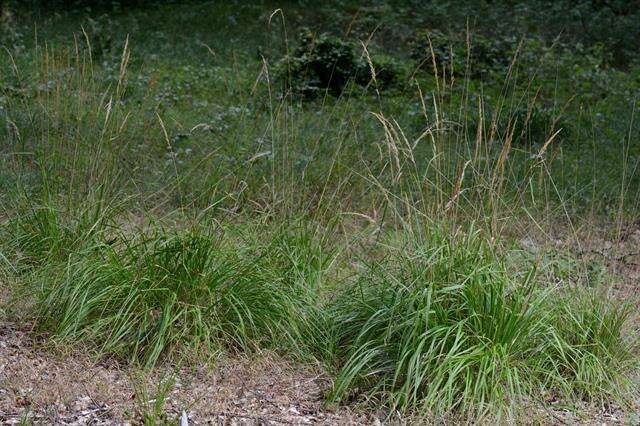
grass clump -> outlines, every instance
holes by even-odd
[[[558,340],[551,353],[555,371],[562,375],[565,389],[570,390],[577,396],[583,398],[597,398],[602,400],[625,399],[628,386],[616,386],[621,384],[628,385],[623,375],[638,366],[637,350],[638,346],[637,337],[630,335],[626,329],[633,314],[633,307],[626,303],[615,303],[595,289],[586,290],[575,289],[567,292],[556,304],[552,319],[553,327],[557,334]]]
[[[64,252],[75,245],[76,239],[72,230],[66,227],[62,224],[58,213],[55,209],[48,207],[34,209],[14,222],[14,228],[15,242],[20,254],[28,264],[37,264],[46,261],[51,258],[62,256]]]
[[[6,241],[10,241],[7,251],[14,260],[18,269],[24,272],[42,266],[54,263],[63,262],[72,254],[91,246],[102,237],[107,229],[112,225],[113,217],[118,211],[116,205],[107,205],[103,201],[91,202],[87,199],[85,207],[71,209],[58,206],[46,201],[39,205],[31,203],[27,206],[21,208],[20,213],[6,222],[0,230]]]
[[[97,245],[91,252],[70,256],[64,273],[44,276],[37,309],[41,327],[52,332],[60,341],[82,341],[95,344],[101,353],[111,354],[153,366],[161,355],[179,346],[186,347],[248,351],[268,347],[297,347],[298,332],[305,317],[298,312],[299,295],[291,291],[255,257],[248,256],[241,250],[223,247],[216,236],[195,232],[171,233],[158,232],[133,238],[120,237],[117,243]]]
[[[302,226],[300,230],[292,231],[288,229],[279,230],[266,249],[265,260],[276,272],[294,299],[300,303],[296,310],[300,324],[296,327],[298,344],[302,353],[307,352],[314,357],[329,364],[334,362],[336,350],[335,343],[335,319],[326,313],[332,312],[333,299],[329,297],[333,291],[331,287],[334,278],[332,274],[336,260],[340,253],[336,247],[331,247],[327,239],[330,234],[318,235],[318,231],[309,230]],[[296,321],[289,323],[294,325]]]
[[[341,402],[352,397],[364,397],[399,411],[430,413],[437,416],[459,413],[475,418],[502,412],[510,405],[535,397],[546,390],[558,391],[567,397],[589,397],[600,395],[602,389],[614,389],[627,370],[621,367],[629,352],[616,349],[623,341],[622,325],[628,317],[627,310],[615,310],[607,300],[599,302],[600,308],[568,301],[536,286],[534,268],[520,278],[509,275],[492,249],[477,231],[462,237],[446,236],[436,231],[424,243],[411,245],[389,260],[371,264],[367,271],[349,291],[340,309],[342,322],[339,345],[344,361],[329,399]]]
[[[544,406],[555,397],[614,400],[623,394],[626,373],[636,360],[635,343],[625,338],[630,309],[614,305],[593,283],[604,276],[606,265],[634,257],[633,247],[624,253],[638,222],[638,175],[637,61],[628,58],[613,68],[614,50],[629,51],[631,32],[615,35],[634,21],[632,10],[606,21],[595,13],[567,20],[568,2],[540,9],[533,1],[523,2],[516,13],[498,2],[427,2],[423,5],[383,2],[370,8],[336,2],[313,12],[299,1],[274,11],[268,3],[174,2],[107,13],[105,7],[40,15],[6,1],[0,79],[0,156],[0,293],[34,304],[23,310],[45,336],[64,343],[81,343],[106,355],[151,367],[165,356],[194,349],[248,353],[265,347],[304,361],[322,362],[338,371],[331,400],[367,399],[410,415],[491,415],[519,402]],[[504,267],[495,240],[518,246],[524,236],[534,257],[547,242],[558,249],[557,270],[542,278],[520,256]],[[595,268],[572,257],[573,241],[614,241]],[[437,224],[478,223],[485,233],[426,227],[410,227],[427,220]],[[146,421],[165,420],[160,399],[140,410]],[[152,226],[139,232],[129,221],[172,224],[174,231]],[[398,229],[411,242],[401,247],[383,237]],[[287,53],[274,69],[270,59]],[[274,24],[282,11],[282,33]],[[216,223],[215,233],[201,223]],[[286,34],[302,34],[293,42]]]

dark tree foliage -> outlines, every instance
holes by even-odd
[[[174,0],[21,0],[21,5],[29,4],[29,7],[36,8],[42,11],[53,10],[66,10],[81,9],[89,7],[93,9],[113,9],[131,7],[136,7],[145,5],[177,2]]]

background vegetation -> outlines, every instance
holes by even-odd
[[[477,418],[507,416],[553,395],[564,400],[633,404],[638,350],[633,331],[638,302],[618,287],[602,264],[579,256],[595,235],[622,243],[637,226],[640,196],[637,103],[640,92],[640,7],[629,1],[333,1],[325,3],[104,1],[2,2],[0,82],[0,279],[8,295],[7,316],[34,321],[37,332],[55,342],[82,343],[99,354],[149,368],[184,355],[212,352],[240,355],[268,349],[299,362],[318,362],[336,377],[327,402],[382,405],[391,413]],[[575,248],[549,248],[560,239]]]

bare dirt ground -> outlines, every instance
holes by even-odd
[[[122,369],[115,364],[95,363],[81,355],[64,356],[56,351],[39,348],[28,336],[28,327],[4,324],[0,328],[0,424],[34,423],[39,424],[142,424],[144,412],[153,412],[158,389],[168,388],[165,403],[160,409],[165,421],[175,423],[185,410],[191,424],[371,424],[377,422],[374,418],[354,414],[344,407],[332,412],[323,408],[322,397],[328,385],[327,378],[321,373],[299,366],[295,367],[267,354],[251,360],[227,360],[196,368],[184,368],[173,374],[155,373],[145,379],[138,373]]]

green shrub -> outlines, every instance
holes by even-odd
[[[67,10],[82,9],[114,10],[118,10],[124,7],[135,7],[150,3],[158,4],[162,2],[157,0],[150,1],[148,0],[21,0],[31,8],[39,8],[47,11],[59,9]],[[173,0],[165,0],[167,3]]]
[[[464,73],[464,68],[463,59],[466,55],[457,44],[454,47],[454,40],[450,37],[441,31],[435,30],[420,30],[415,33],[410,44],[410,56],[423,68],[432,71],[434,62],[439,69],[455,70],[454,72],[459,73],[461,68]]]
[[[532,104],[524,103],[506,110],[498,111],[498,117],[484,117],[483,121],[484,131],[487,135],[494,131],[492,127],[495,121],[495,134],[492,135],[494,139],[504,141],[510,136],[512,145],[519,147],[534,147],[537,151],[556,131],[561,131],[554,139],[554,145],[564,140],[570,139],[573,129],[572,123],[551,108],[545,106],[539,101]],[[467,127],[476,131],[479,124],[479,117],[476,111],[472,111],[467,118]],[[490,110],[488,102],[485,111]]]
[[[502,129],[505,137],[507,131],[513,132],[513,143],[542,146],[554,132],[561,129],[562,137],[566,136],[570,130],[568,124],[554,115],[551,109],[542,107],[537,105],[530,105],[513,109],[502,121]]]
[[[90,47],[93,58],[100,59],[116,54],[115,49],[122,46],[117,46],[113,37],[115,33],[115,22],[107,14],[103,14],[94,18],[88,17],[83,28],[89,39]]]
[[[365,86],[372,81],[371,67],[365,57],[357,52],[356,45],[338,37],[325,34],[317,35],[307,29],[300,33],[298,45],[292,54],[282,59],[280,63],[281,72],[290,88],[295,92],[304,96],[311,97],[328,92],[333,95],[340,95],[350,81]],[[376,72],[376,79],[379,88],[385,88],[391,85],[397,80],[398,72],[394,62],[388,58],[381,59],[374,57],[371,61]]]
[[[497,73],[499,78],[504,78],[515,53],[517,41],[514,37],[510,37],[497,34],[490,37],[485,36],[476,33],[472,35],[470,42],[471,46],[470,57],[471,61],[470,66],[470,73],[472,78],[483,78],[488,76],[492,73]]]
[[[468,75],[472,78],[486,78],[493,73],[498,73],[501,78],[506,72],[515,52],[516,41],[512,38],[496,36],[492,37],[486,37],[478,33],[470,34],[470,38],[467,42],[467,34],[447,34],[438,30],[419,30],[414,35],[410,45],[410,56],[425,70],[433,71],[434,61],[440,74],[460,76]]]
[[[640,49],[640,28],[638,24],[640,17],[640,11],[638,2],[614,0],[610,1],[592,0],[579,0],[568,2],[573,3],[566,6],[567,14],[575,23],[571,22],[566,26],[573,25],[579,22],[580,28],[577,38],[589,47],[600,44],[604,46],[602,60],[609,66],[625,68],[638,61],[638,53]]]
[[[11,51],[20,51],[24,50],[24,36],[15,19],[12,10],[7,6],[3,6],[0,2],[0,46],[8,49]]]
[[[372,83],[376,85],[376,87],[383,89],[390,87],[399,82],[400,65],[395,59],[387,55],[376,55],[371,58],[371,64],[367,64],[368,68],[367,72],[362,72],[358,74],[358,83],[363,86]],[[372,82],[372,74],[370,69],[372,66],[375,73],[375,81]]]

